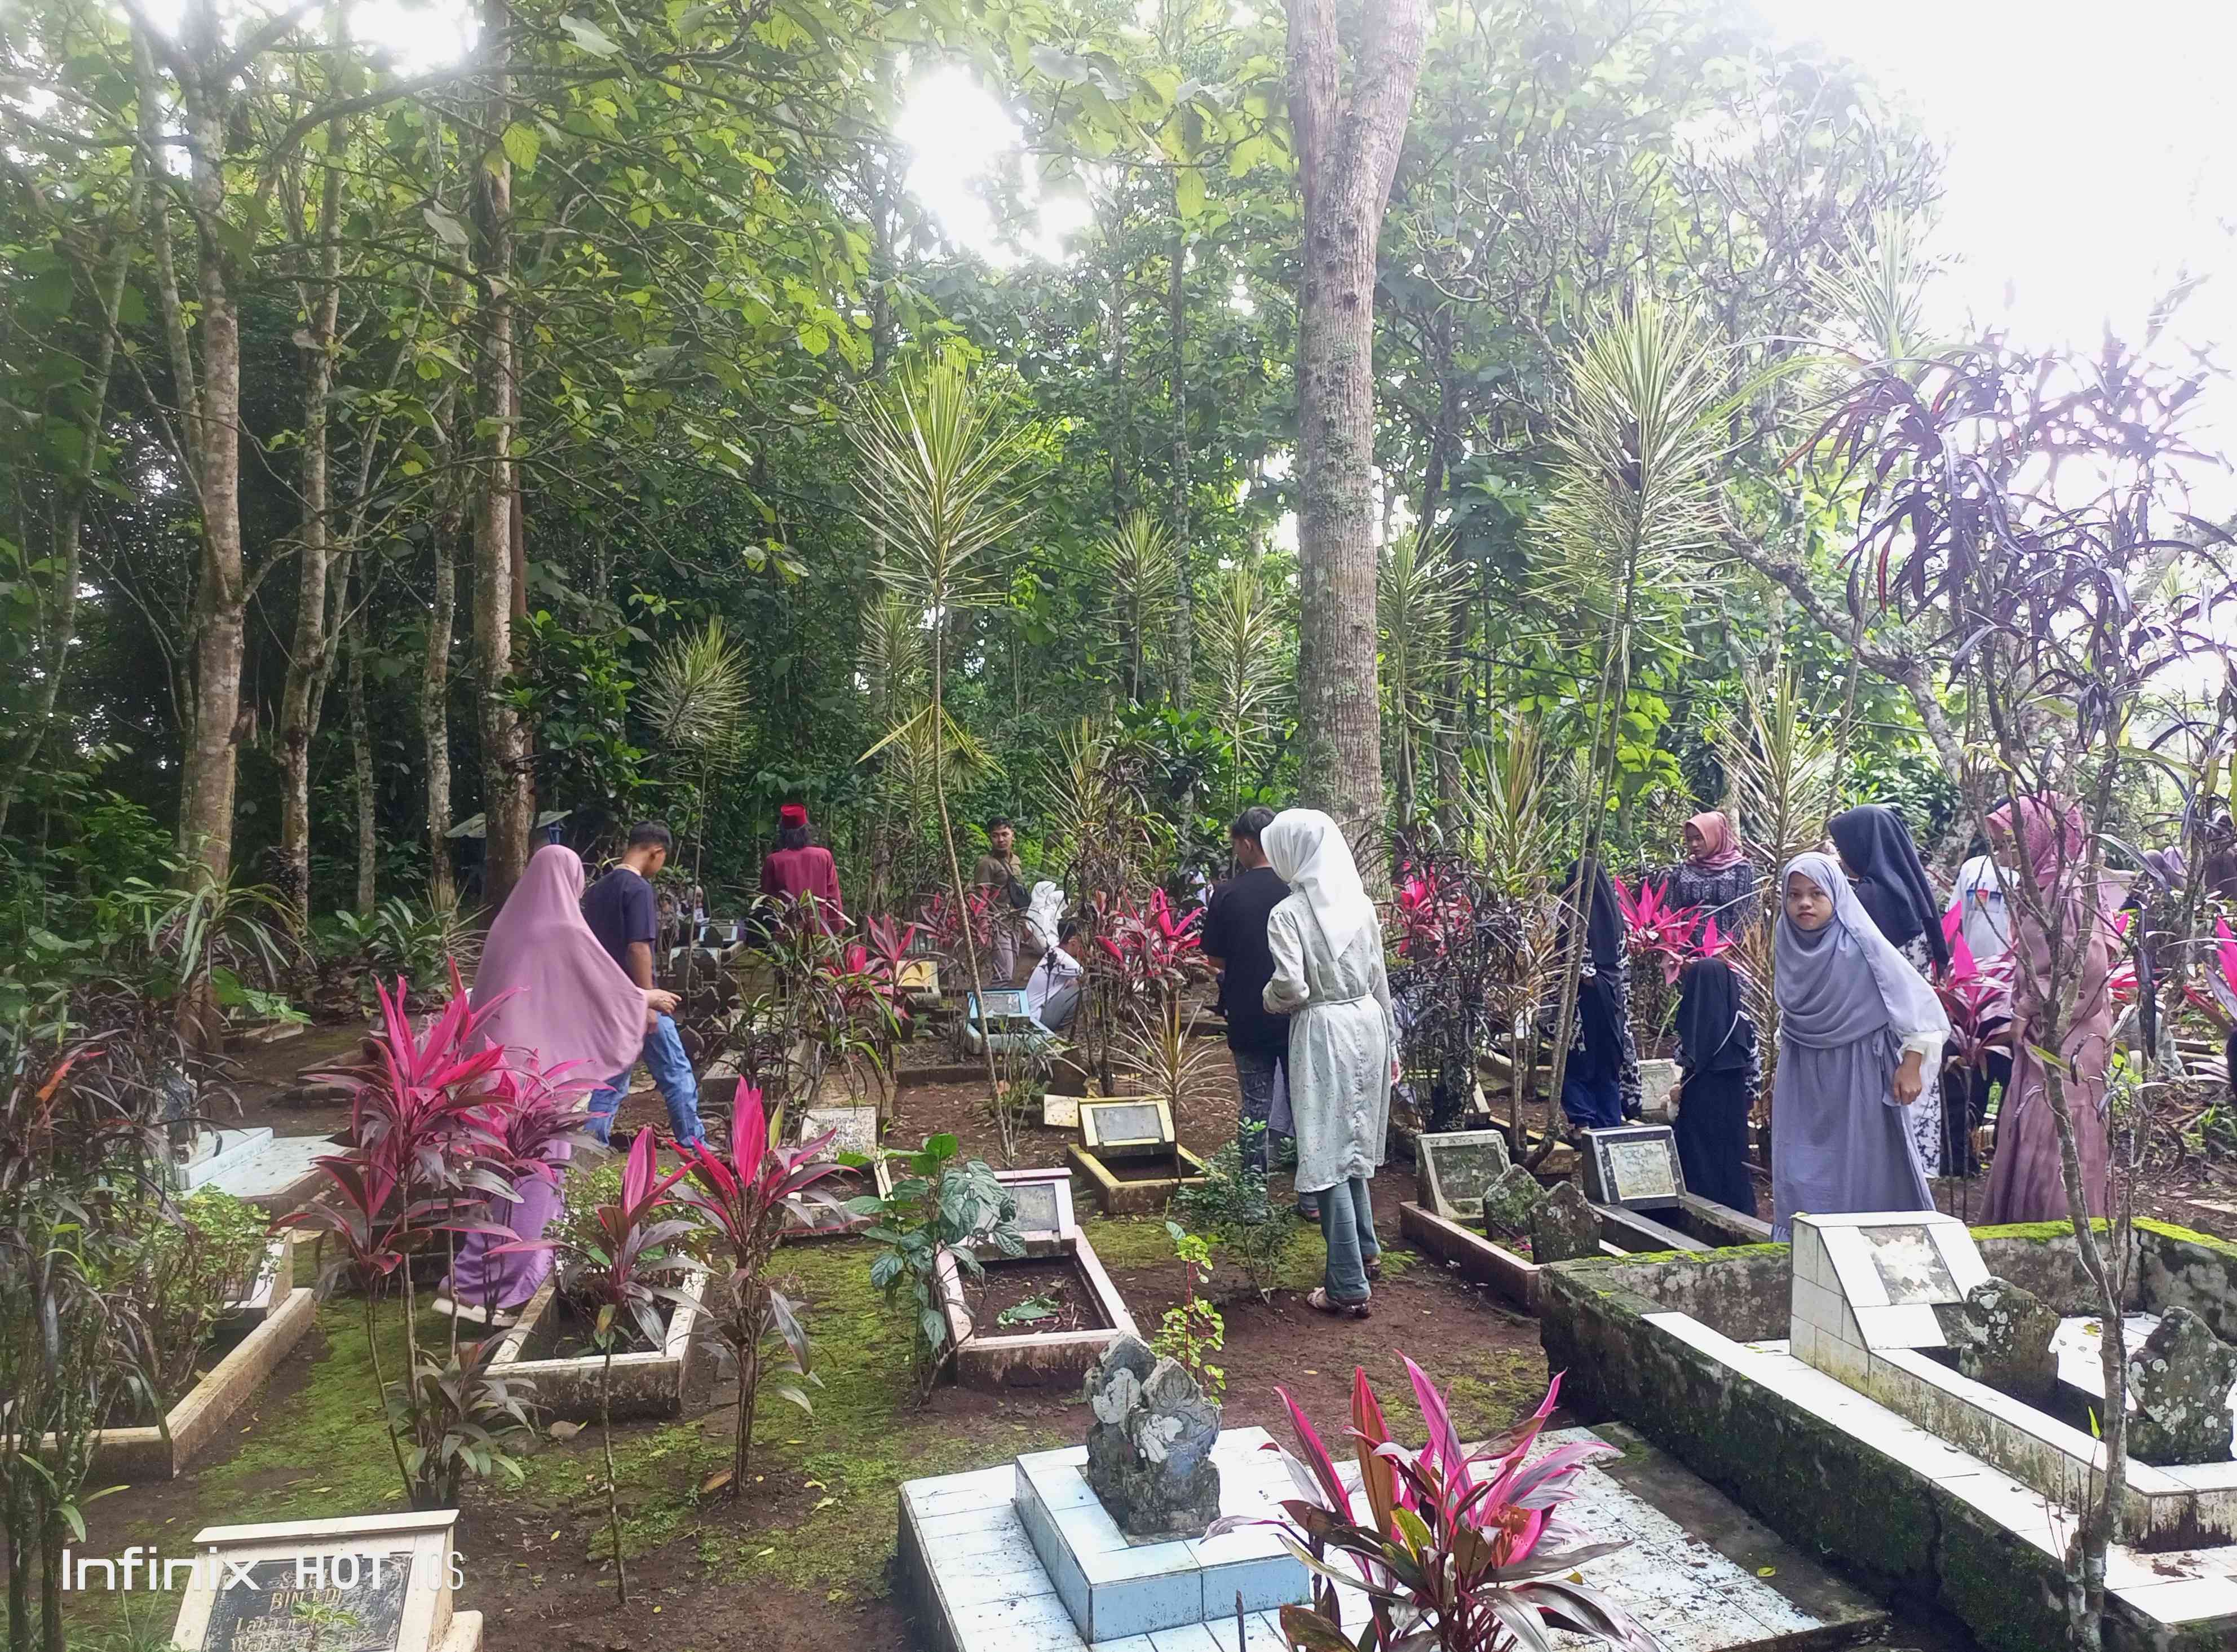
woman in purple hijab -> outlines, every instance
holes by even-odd
[[[673,1007],[673,995],[638,987],[606,951],[581,915],[584,866],[573,849],[551,844],[538,851],[491,927],[473,984],[472,1004],[496,1006],[482,1028],[488,1041],[505,1048],[508,1067],[525,1076],[564,1068],[558,1089],[588,1091],[637,1060],[655,1008]],[[473,1232],[462,1240],[451,1274],[434,1298],[435,1310],[477,1323],[511,1324],[551,1270],[549,1250],[489,1254],[501,1237]],[[547,1151],[547,1162],[514,1182],[517,1201],[499,1203],[491,1213],[520,1240],[538,1239],[557,1210],[570,1146],[559,1140]]]
[[[1950,1025],[1936,994],[1877,929],[1831,856],[1812,853],[1796,857],[1781,877],[1783,909],[1775,930],[1775,988],[1780,1018],[1772,1117],[1773,1239],[1789,1240],[1794,1215],[1933,1209],[1933,1202],[1907,1117],[1938,1066]]]

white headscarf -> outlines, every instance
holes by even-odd
[[[1261,846],[1273,870],[1309,902],[1332,957],[1341,956],[1353,940],[1376,925],[1376,915],[1340,827],[1328,816],[1317,810],[1293,809],[1279,813],[1261,836]]]
[[[1884,1004],[1888,1024],[1901,1040],[1928,1033],[1946,1041],[1951,1028],[1937,993],[1877,927],[1832,856],[1813,851],[1798,856],[1783,869],[1778,891],[1783,906],[1787,877],[1798,873],[1831,895],[1834,907],[1831,951],[1819,955],[1825,959],[1860,949]],[[1790,1008],[1790,996],[1801,997],[1816,970],[1782,909],[1776,937],[1777,983],[1783,1009]]]

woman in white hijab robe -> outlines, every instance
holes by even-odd
[[[1287,1069],[1298,1153],[1296,1188],[1300,1194],[1316,1193],[1328,1257],[1323,1283],[1307,1299],[1318,1311],[1362,1318],[1369,1317],[1369,1281],[1381,1274],[1381,1249],[1374,1227],[1367,1180],[1382,1162],[1396,1046],[1379,922],[1339,827],[1327,815],[1307,809],[1280,813],[1262,835],[1261,844],[1273,869],[1293,891],[1270,914],[1268,939],[1275,970],[1263,994],[1267,1010],[1291,1016]]]

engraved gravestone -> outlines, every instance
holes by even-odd
[[[1026,1018],[1028,1013],[1024,990],[1015,988],[996,988],[988,990],[982,995],[973,993],[970,999],[973,1021],[980,1021],[980,1006],[983,1001],[986,1021],[999,1024],[1008,1020]]]
[[[1080,1108],[1083,1146],[1103,1157],[1151,1156],[1171,1152],[1175,1140],[1169,1111],[1163,1102],[1154,1099],[1087,1101]]]
[[[1021,1232],[1058,1232],[1061,1227],[1056,1189],[1053,1183],[1044,1180],[1020,1184],[1011,1189],[1016,1207],[1015,1226]]]
[[[1416,1141],[1417,1195],[1424,1206],[1441,1217],[1473,1222],[1481,1218],[1485,1191],[1509,1168],[1510,1160],[1505,1136],[1495,1130],[1426,1133]]]
[[[460,1568],[451,1542],[457,1510],[207,1528],[195,1535],[198,1563],[188,1581],[170,1640],[181,1652],[476,1652],[481,1638],[481,1614],[453,1610],[452,1595]]]
[[[1675,1207],[1685,1188],[1673,1130],[1668,1126],[1646,1125],[1585,1131],[1587,1147],[1583,1165],[1586,1196],[1594,1203],[1640,1210]]]
[[[261,1561],[249,1569],[250,1586],[228,1588],[218,1594],[202,1645],[203,1652],[396,1652],[404,1613],[407,1568],[379,1556],[334,1556],[307,1578],[293,1559]],[[352,1586],[341,1586],[346,1575]]]

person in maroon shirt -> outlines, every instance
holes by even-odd
[[[779,847],[766,856],[761,868],[760,886],[762,895],[795,902],[812,896],[816,904],[816,921],[825,934],[838,934],[846,922],[834,859],[828,849],[809,842],[809,823],[804,804],[787,803],[780,810]]]

